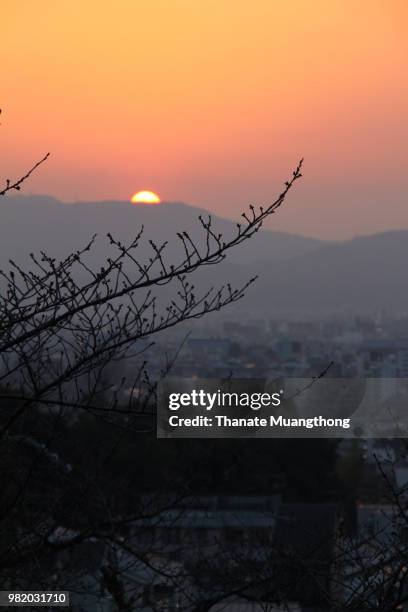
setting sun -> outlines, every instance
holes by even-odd
[[[160,204],[161,202],[160,197],[155,193],[151,191],[140,191],[132,195],[131,202],[137,204]]]

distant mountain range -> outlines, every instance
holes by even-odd
[[[228,280],[238,286],[255,273],[260,277],[241,304],[239,308],[261,314],[343,314],[372,312],[384,308],[399,312],[408,310],[408,294],[406,272],[408,257],[408,231],[393,231],[341,242],[327,242],[301,236],[263,229],[250,240],[231,251],[228,260],[220,266],[209,266],[199,274],[202,280],[214,284]],[[181,252],[177,232],[184,230],[199,241],[203,231],[198,221],[198,215],[209,216],[207,211],[176,202],[165,203],[159,206],[135,205],[126,202],[112,201],[66,204],[45,196],[17,196],[0,199],[0,267],[7,268],[7,260],[12,259],[23,265],[27,265],[29,252],[38,253],[42,250],[58,258],[85,245],[93,234],[99,235],[93,256],[95,265],[100,265],[109,252],[108,243],[102,238],[108,232],[125,243],[129,243],[143,225],[146,233],[139,252],[141,260],[147,255],[149,238],[158,243],[168,240],[167,259],[179,258]],[[236,230],[236,222],[211,215],[216,229],[227,237],[232,236]],[[237,211],[238,222],[242,211]]]
[[[399,314],[408,312],[408,294],[407,273],[408,251],[408,230],[391,231],[341,242],[325,244],[302,255],[279,262],[259,262],[255,265],[245,266],[248,274],[257,273],[261,279],[251,289],[251,302],[262,311],[268,310],[275,313],[319,315],[324,314],[348,315],[353,314],[374,313],[384,309],[390,312]],[[231,279],[235,282],[243,275],[241,269],[238,275],[231,265]]]
[[[159,205],[136,205],[121,201],[86,202],[71,204],[64,204],[53,198],[42,196],[4,198],[0,200],[0,262],[9,257],[21,259],[23,252],[37,252],[41,249],[56,255],[61,256],[86,244],[90,237],[96,233],[102,239],[108,232],[125,243],[130,243],[143,224],[145,228],[146,244],[149,237],[159,243],[169,240],[169,255],[175,256],[178,251],[179,243],[176,234],[182,230],[199,239],[203,233],[198,218],[199,214],[208,217],[208,211],[196,208],[177,202],[170,202]],[[258,260],[285,259],[304,254],[323,244],[320,240],[278,232],[265,231],[256,236],[256,241],[247,242],[230,254],[233,263],[251,263]],[[229,236],[236,232],[236,222],[217,217],[212,215],[217,231]],[[242,211],[237,211],[238,222]]]

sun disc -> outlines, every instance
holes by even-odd
[[[161,202],[160,197],[156,193],[147,190],[143,190],[136,193],[131,197],[131,202],[135,204],[160,204]]]

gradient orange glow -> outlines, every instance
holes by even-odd
[[[390,227],[408,226],[408,209],[406,205],[408,137],[407,24],[408,6],[404,0],[250,0],[57,0],[2,1],[1,71],[2,79],[1,176],[16,176],[50,149],[51,158],[24,190],[47,193],[69,201],[85,199],[127,199],[135,184],[153,184],[166,200],[181,200],[235,218],[246,203],[270,201],[301,155],[305,157],[304,178],[286,208],[273,218],[275,228],[329,237],[338,237]]]
[[[155,193],[151,191],[145,191],[140,191],[134,194],[131,199],[131,202],[135,204],[153,204],[153,205],[161,203],[160,197]]]

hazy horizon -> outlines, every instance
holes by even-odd
[[[263,228],[269,231],[301,236],[307,238],[323,241],[332,242],[338,242],[347,241],[362,237],[367,237],[382,233],[408,231],[408,221],[406,227],[386,227],[358,232],[347,232],[343,235],[337,236],[313,233],[308,233],[307,231],[287,229],[284,227],[278,227],[275,221],[281,213],[280,211],[271,222],[268,218],[265,222]],[[78,206],[90,204],[108,204],[114,206],[117,204],[127,204],[132,207],[150,208],[149,204],[133,204],[127,199],[105,198],[99,199],[69,200],[65,200],[54,195],[45,193],[30,193],[27,188],[27,193],[21,192],[8,195],[7,199],[36,198],[52,199],[66,206]],[[238,211],[235,217],[222,212],[179,199],[172,200],[163,200],[159,206],[166,206],[176,204],[186,206],[192,209],[196,209],[198,213],[203,210],[216,217],[234,222],[239,220],[240,213]],[[289,205],[286,202],[285,207]]]

